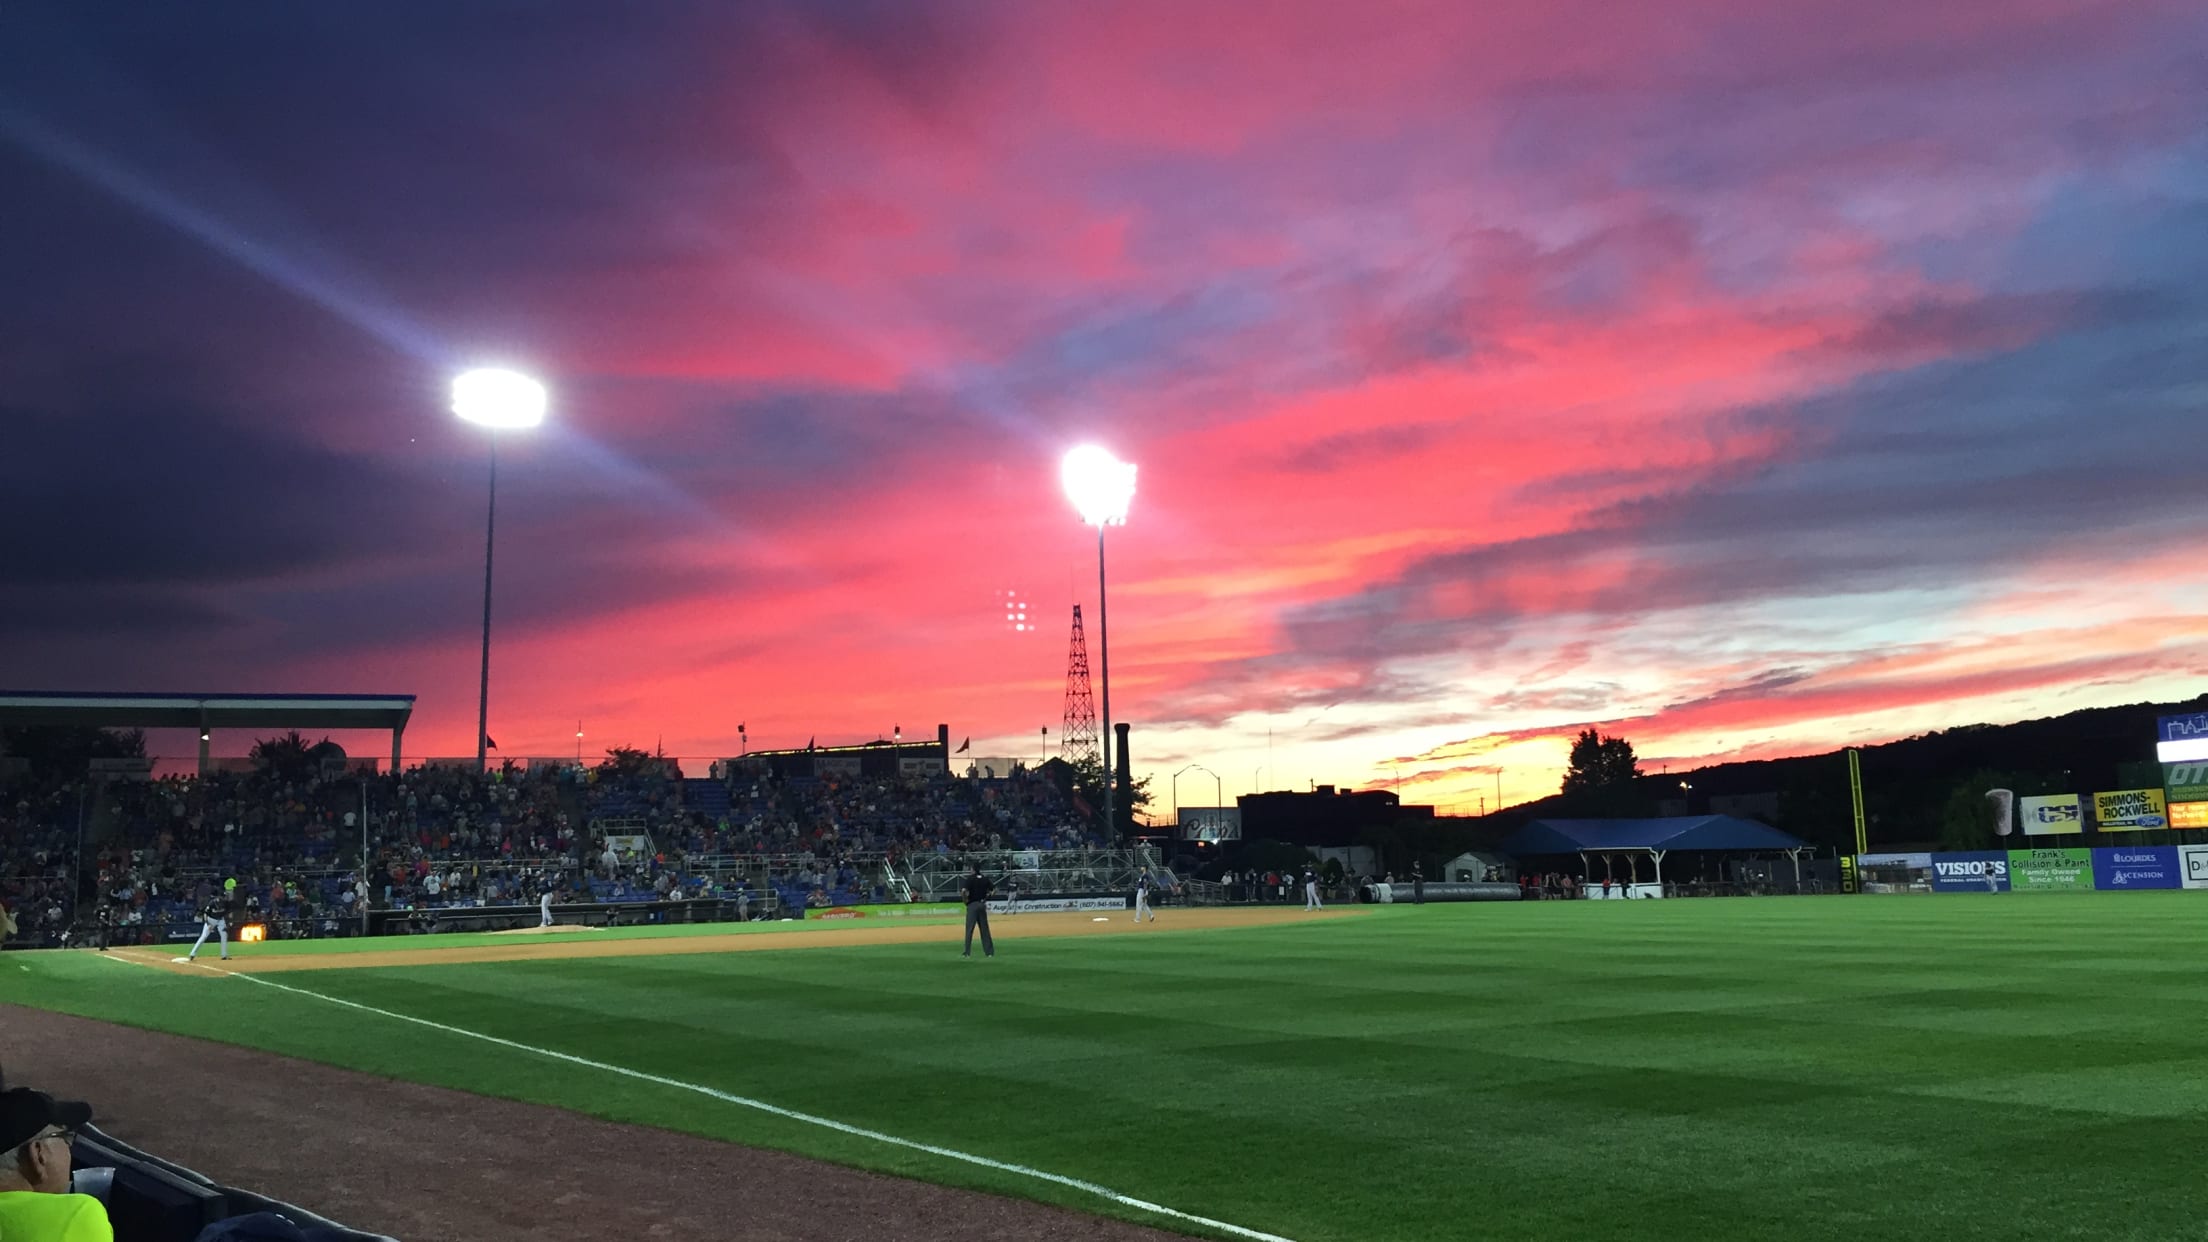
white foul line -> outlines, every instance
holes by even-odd
[[[252,974],[202,967],[259,985],[443,1032],[652,1084],[695,1093],[738,1106],[857,1137],[1073,1189],[1122,1206],[1205,1227],[1256,1242],[1294,1242],[1285,1237],[1186,1212],[1124,1194],[1098,1184],[1025,1166],[916,1141],[704,1086],[502,1038],[279,983]]]

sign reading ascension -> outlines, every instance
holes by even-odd
[[[2167,816],[2164,792],[2160,789],[2145,789],[2105,792],[2097,792],[2093,795],[2097,827],[2103,832],[2148,830],[2167,827]]]

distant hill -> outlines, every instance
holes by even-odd
[[[2188,701],[2084,709],[2062,715],[2001,725],[1966,725],[1860,749],[1869,839],[1874,849],[1930,846],[1941,839],[1943,813],[1958,788],[1982,776],[1996,778],[2022,795],[2160,786],[2160,772],[2155,763],[2156,717],[2208,709],[2208,694]],[[1759,817],[1821,846],[1853,847],[1852,817],[1844,751],[1816,755],[1720,764],[1685,772],[1644,775],[1638,785],[1648,814],[1656,814],[1658,802],[1680,798],[1679,781],[1691,781],[1690,813],[1708,813],[1710,799],[1776,793],[1777,813]],[[1552,796],[1477,820],[1476,837],[1496,841],[1528,820],[1566,813],[1561,797]],[[2127,834],[2125,840],[2144,845],[2160,839],[2159,834]]]

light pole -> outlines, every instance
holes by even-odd
[[[1176,828],[1180,827],[1178,795],[1178,781],[1182,775],[1188,771],[1197,769],[1200,765],[1192,763],[1176,771],[1172,777],[1172,794],[1175,813],[1175,824]]]
[[[1134,489],[1136,466],[1117,459],[1107,450],[1094,446],[1081,446],[1070,451],[1062,461],[1061,479],[1065,492],[1084,522],[1097,527],[1099,575],[1099,638],[1102,709],[1101,752],[1104,770],[1104,811],[1107,837],[1117,833],[1114,812],[1116,777],[1111,754],[1113,734],[1109,684],[1108,608],[1106,602],[1105,527],[1125,524]]]
[[[487,713],[493,558],[495,539],[497,432],[532,428],[542,423],[547,403],[546,389],[537,381],[515,372],[498,369],[476,369],[459,375],[452,383],[452,412],[463,420],[491,429],[489,464],[489,501],[487,510],[485,576],[477,753],[479,773],[487,770]]]

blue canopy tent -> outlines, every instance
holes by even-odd
[[[1527,824],[1500,844],[1500,851],[1516,856],[1578,854],[1584,866],[1588,853],[1648,854],[1653,860],[1657,884],[1662,884],[1662,859],[1672,851],[1772,851],[1786,853],[1793,859],[1799,884],[1801,853],[1813,847],[1796,837],[1754,820],[1722,815],[1636,819],[1538,819]]]

